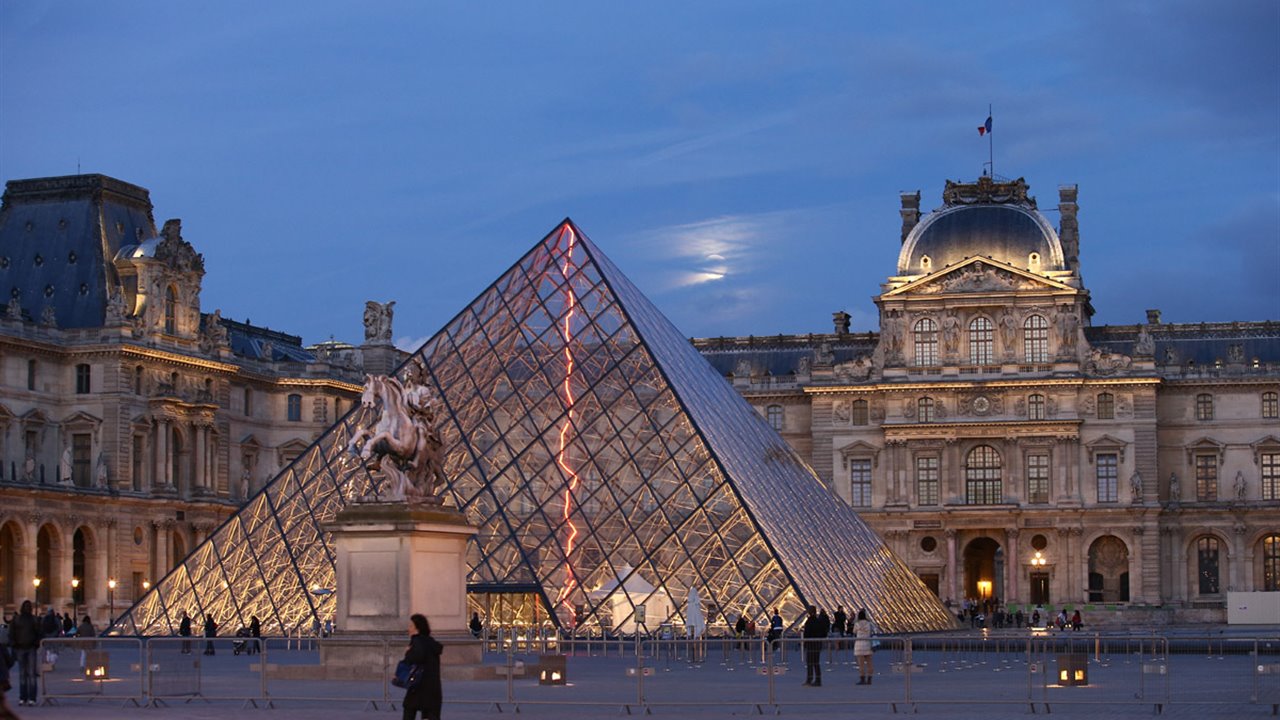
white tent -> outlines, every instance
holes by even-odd
[[[601,610],[601,614],[612,617],[614,631],[627,634],[656,631],[660,623],[667,621],[673,615],[674,605],[666,590],[657,589],[630,566],[623,566],[618,569],[616,577],[590,593],[591,599]]]

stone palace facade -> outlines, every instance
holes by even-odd
[[[9,181],[0,210],[0,285],[7,291],[0,309],[0,607],[7,613],[28,597],[61,611],[90,612],[98,623],[127,607],[358,400],[363,368],[386,372],[400,355],[390,344],[389,312],[374,302],[365,319],[376,335],[360,347],[331,342],[304,348],[299,337],[204,312],[199,301],[205,262],[172,219],[156,229],[148,190],[98,174]]]
[[[988,599],[1014,606],[1076,604],[1100,618],[1143,610],[1151,621],[1223,620],[1227,590],[1280,591],[1280,322],[1162,324],[1159,311],[1147,310],[1145,324],[1095,327],[1079,261],[1076,186],[1059,189],[1060,227],[1051,226],[1022,182],[982,178],[976,183],[947,183],[940,209],[921,215],[919,192],[902,195],[902,242],[898,265],[877,296],[880,332],[850,333],[848,314],[836,312],[832,334],[701,339],[693,343],[944,600]]]

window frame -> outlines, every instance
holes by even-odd
[[[920,423],[930,423],[935,422],[936,414],[936,402],[931,396],[925,396],[917,399],[916,404],[916,421]]]
[[[1115,419],[1115,397],[1112,392],[1104,391],[1097,394],[1096,398],[1095,413],[1096,419]]]
[[[1261,415],[1262,419],[1280,419],[1280,393],[1272,391],[1267,391],[1262,393],[1261,401],[1262,405],[1261,410]]]
[[[978,316],[971,320],[968,327],[969,338],[969,356],[971,364],[984,366],[994,364],[995,360],[994,343],[994,325],[988,317]]]
[[[981,444],[972,448],[966,453],[964,470],[965,482],[965,499],[967,505],[988,505],[1003,504],[1002,469],[1002,457],[997,449],[987,444]]]
[[[1213,535],[1203,535],[1195,539],[1197,591],[1199,596],[1217,595],[1221,593],[1222,543],[1218,537]],[[1208,570],[1212,570],[1212,575],[1208,574]]]
[[[1193,457],[1193,471],[1195,480],[1196,498],[1198,502],[1213,502],[1218,500],[1220,488],[1218,472],[1220,462],[1219,455],[1202,452],[1196,452]]]
[[[869,457],[848,457],[850,488],[850,506],[857,508],[872,508],[872,476],[873,460]]]
[[[1050,500],[1052,471],[1051,456],[1050,452],[1046,449],[1026,453],[1025,462],[1027,485],[1027,503],[1032,504],[1048,504]],[[1036,485],[1043,483],[1043,489],[1041,493]]]
[[[1195,398],[1194,411],[1196,421],[1210,421],[1214,420],[1214,398],[1212,393],[1198,393]]]
[[[91,394],[91,382],[92,372],[91,365],[87,363],[79,363],[75,365],[75,394]]]
[[[941,458],[939,454],[933,453],[916,455],[915,460],[915,477],[917,504],[921,506],[939,506],[941,502],[940,484],[941,474]]]
[[[1045,395],[1038,393],[1033,393],[1028,396],[1027,402],[1028,420],[1041,421],[1047,419],[1047,399]]]
[[[771,404],[766,407],[766,420],[770,427],[776,431],[781,432],[785,427],[785,410],[781,404]]]
[[[852,402],[851,409],[851,423],[856,426],[865,426],[870,424],[870,412],[869,402],[864,399],[857,399]]]
[[[1114,452],[1099,452],[1094,457],[1095,476],[1097,499],[1097,503],[1117,503],[1119,499],[1119,454]]]
[[[1023,331],[1024,361],[1029,364],[1038,364],[1050,362],[1048,341],[1049,331],[1049,325],[1047,320],[1044,316],[1037,314],[1031,314],[1023,321]]]
[[[938,325],[931,317],[922,317],[913,326],[913,345],[914,351],[913,364],[918,367],[931,367],[939,365],[938,344]]]
[[[302,395],[297,393],[292,393],[287,396],[287,405],[286,420],[289,422],[301,422],[302,408]]]

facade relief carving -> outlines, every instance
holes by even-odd
[[[1080,324],[1076,308],[1072,306],[1059,306],[1055,320],[1057,326],[1059,341],[1058,357],[1069,358],[1075,355],[1077,348],[1078,337],[1080,333]]]
[[[838,400],[833,405],[833,417],[836,422],[843,424],[848,424],[851,420],[851,403],[847,400]]]
[[[1086,364],[1086,371],[1101,375],[1110,375],[1127,369],[1131,366],[1132,360],[1129,356],[1104,350],[1095,347],[1090,350],[1089,358]]]
[[[934,282],[916,288],[914,292],[920,294],[930,294],[968,292],[981,292],[1023,290],[1033,290],[1043,285],[980,261],[959,269]]]
[[[1155,347],[1154,339],[1146,325],[1142,325],[1139,329],[1138,337],[1134,345],[1134,356],[1139,357],[1149,358],[1154,355]]]
[[[871,356],[867,355],[862,355],[854,359],[839,364],[834,367],[834,372],[838,377],[855,380],[866,380],[871,376],[874,366]]]

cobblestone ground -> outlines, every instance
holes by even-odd
[[[1164,630],[1160,635],[1122,638],[1081,634],[1028,640],[1023,635],[995,634],[913,640],[911,662],[906,662],[903,643],[887,639],[874,656],[875,674],[871,685],[857,685],[858,669],[849,651],[833,645],[823,657],[823,687],[806,687],[797,644],[768,655],[761,644],[709,643],[691,660],[688,646],[650,647],[643,658],[644,676],[637,678],[635,646],[579,647],[567,658],[565,686],[539,686],[534,673],[538,655],[511,656],[529,671],[513,680],[445,681],[445,718],[491,718],[516,713],[531,718],[610,718],[649,711],[656,717],[714,719],[777,714],[795,718],[888,717],[896,713],[962,720],[986,720],[1051,713],[1054,717],[1102,719],[1126,717],[1269,718],[1280,701],[1280,628],[1207,632],[1202,629]],[[78,720],[153,717],[158,720],[241,717],[320,720],[355,717],[399,717],[396,688],[384,693],[382,682],[266,680],[273,709],[260,709],[263,679],[255,670],[259,658],[233,654],[228,641],[214,657],[157,653],[150,660],[157,673],[174,668],[163,684],[173,695],[162,707],[138,709],[117,698],[90,698],[82,693],[101,689],[106,696],[135,694],[140,678],[136,647],[111,650],[112,679],[105,683],[84,683],[78,665],[79,653],[68,648],[61,652],[57,670],[45,679],[51,690],[69,695],[35,707],[17,707],[16,692],[9,692],[10,704],[19,718],[74,718]],[[1065,687],[1058,681],[1062,654],[1086,659],[1087,687]],[[267,651],[273,665],[317,663],[315,651],[278,648]],[[507,655],[489,654],[485,664],[503,666]]]

